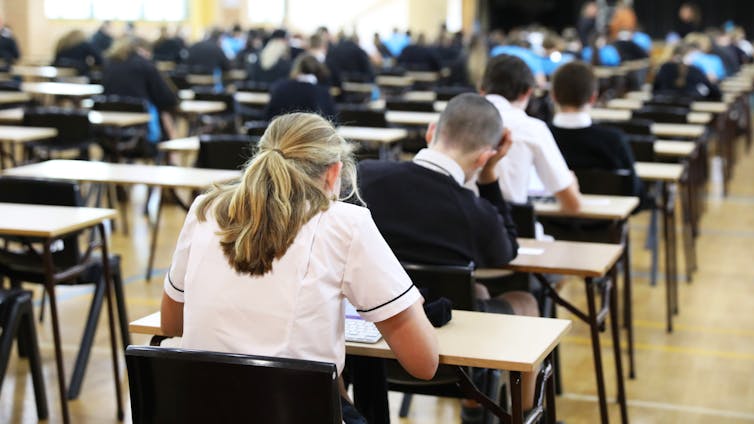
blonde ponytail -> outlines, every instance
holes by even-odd
[[[223,186],[214,187],[200,203],[197,212],[199,220],[205,221],[210,207],[220,229],[218,233],[222,249],[231,266],[238,272],[254,275],[263,275],[271,270],[274,259],[282,257],[293,242],[300,229],[316,214],[328,209],[331,200],[325,191],[323,177],[328,167],[340,161],[344,164],[340,175],[344,186],[351,190],[347,196],[358,196],[355,179],[355,166],[352,155],[352,148],[337,133],[330,123],[318,115],[302,113],[281,116],[273,120],[260,141],[258,153],[251,158],[239,180]]]

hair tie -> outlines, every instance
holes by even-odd
[[[285,155],[282,150],[275,148],[271,149],[271,151],[278,154],[285,159],[287,159]]]

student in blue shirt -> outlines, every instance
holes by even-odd
[[[596,66],[619,66],[621,63],[621,58],[619,52],[613,45],[607,44],[604,35],[595,36],[595,37],[588,47],[586,45],[582,51],[582,58],[584,61]],[[593,52],[595,49],[599,52],[596,58],[594,57]]]
[[[490,53],[490,57],[494,57],[503,54],[517,57],[524,61],[531,70],[539,86],[542,87],[546,84],[545,71],[543,67],[542,58],[531,50],[523,46],[510,44],[508,45],[501,45],[493,48]]]

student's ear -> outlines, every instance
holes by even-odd
[[[594,91],[590,97],[589,100],[589,105],[593,106],[596,102],[598,98],[598,92],[596,91]]]
[[[331,191],[335,191],[336,187],[338,189],[340,179],[340,175],[343,163],[339,161],[329,166],[325,172],[325,190]],[[337,195],[338,193],[334,193]]]
[[[435,123],[437,122],[431,122],[428,126],[427,130],[425,133],[425,140],[428,146],[431,144],[435,134],[437,124]]]

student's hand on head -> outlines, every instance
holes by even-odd
[[[510,130],[506,128],[504,131],[500,141],[493,154],[488,158],[481,171],[478,178],[478,182],[481,184],[490,184],[498,179],[496,168],[498,163],[509,151],[512,145],[512,139]]]

